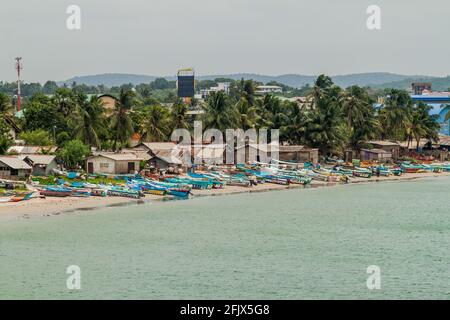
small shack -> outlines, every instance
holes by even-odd
[[[291,145],[287,146],[279,145],[279,160],[288,162],[305,163],[305,162],[318,163],[319,157],[319,150],[314,148],[309,148],[299,145]]]
[[[13,180],[24,179],[29,177],[32,171],[32,167],[30,165],[23,161],[21,157],[17,156],[0,156],[0,179],[7,179]]]
[[[86,166],[88,174],[134,174],[140,170],[140,162],[146,160],[133,153],[101,153],[91,156],[86,159]]]
[[[268,144],[246,144],[245,149],[245,163],[252,163],[256,160],[258,162],[270,162],[272,159],[286,162],[301,163],[310,162],[317,163],[319,158],[319,153],[318,149],[309,148],[299,145],[277,145],[279,146]],[[238,152],[243,152],[244,146],[236,149],[235,156],[235,161],[239,162]],[[274,154],[278,151],[278,155]]]
[[[386,151],[391,154],[391,158],[395,160],[400,156],[400,149],[401,147],[399,143],[390,141],[380,140],[373,140],[375,141],[371,141],[367,142],[371,145],[372,145],[373,149],[380,149]]]
[[[177,155],[170,151],[161,151],[156,154],[152,156],[152,158],[147,162],[150,166],[160,170],[166,170],[170,168],[174,169],[179,168],[181,168],[183,165],[182,159]]]
[[[33,168],[32,173],[35,176],[47,176],[52,174],[53,173],[53,169],[58,169],[58,165],[56,161],[56,156],[52,155],[27,155],[23,160]]]
[[[382,149],[361,149],[360,153],[360,157],[361,161],[374,161],[385,162],[392,161],[393,157],[391,152],[386,151]]]

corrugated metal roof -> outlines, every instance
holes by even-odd
[[[56,156],[48,155],[29,155],[24,158],[30,160],[36,165],[47,165],[51,163],[51,162],[55,160]]]
[[[373,141],[369,141],[368,143],[373,145],[388,146],[398,146],[400,145],[396,142],[380,140],[371,140]]]
[[[89,159],[97,157],[103,157],[116,161],[139,161],[146,160],[133,153],[99,153],[98,155],[92,156],[87,159]]]
[[[0,162],[13,169],[19,170],[22,169],[26,170],[30,170],[33,168],[26,163],[18,156],[0,156]]]

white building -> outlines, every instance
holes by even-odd
[[[230,90],[230,83],[226,82],[222,83],[218,83],[216,87],[211,87],[208,89],[202,89],[200,92],[200,96],[202,99],[206,99],[211,93],[215,92],[219,92],[221,91],[227,94],[229,94]]]
[[[278,86],[268,85],[260,85],[262,86],[257,86],[255,93],[260,94],[278,93],[282,93],[282,87]]]

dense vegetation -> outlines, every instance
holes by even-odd
[[[334,84],[329,77],[322,75],[317,78],[314,86],[302,89],[308,98],[308,103],[302,105],[273,95],[259,96],[255,94],[256,83],[250,80],[233,81],[229,93],[219,92],[211,94],[203,105],[197,103],[196,108],[205,110],[203,114],[189,114],[190,107],[176,98],[174,83],[159,78],[150,84],[112,88],[104,91],[117,95],[117,102],[114,110],[106,110],[96,95],[88,96],[95,89],[76,85],[72,88],[60,88],[48,82],[38,91],[25,100],[23,117],[19,119],[14,116],[11,96],[0,92],[0,153],[4,153],[12,142],[7,133],[12,122],[23,130],[19,136],[29,144],[56,145],[60,148],[59,154],[69,164],[74,165],[89,152],[89,147],[105,150],[118,150],[127,146],[133,134],[138,133],[143,141],[167,141],[175,128],[192,129],[193,120],[203,120],[203,127],[224,130],[230,128],[280,129],[281,144],[300,144],[318,148],[323,155],[342,155],[346,148],[357,149],[366,146],[370,139],[407,140],[411,143],[418,142],[421,138],[436,139],[439,127],[435,117],[429,115],[429,107],[422,104],[414,105],[406,91],[394,89],[387,90],[384,106],[380,109],[374,108],[375,96],[369,89],[356,86],[343,89]],[[218,79],[201,85],[207,87],[223,79]],[[171,92],[162,99],[154,93]],[[283,86],[286,93],[293,89]]]

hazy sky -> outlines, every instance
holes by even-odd
[[[407,74],[450,75],[450,41],[447,34],[450,29],[450,2],[445,0],[223,0],[41,0],[1,0],[0,15],[0,80],[14,80],[13,57],[23,56],[25,69],[23,75],[25,81],[64,80],[73,76],[103,73],[133,73],[153,75],[175,75],[178,68],[193,66],[200,75],[248,72],[275,75],[287,73],[314,74],[325,73],[330,75],[377,71],[385,71]],[[366,8],[372,4],[380,5],[382,12],[382,30],[370,32],[366,26]],[[66,8],[73,3],[82,9],[81,30],[72,32],[66,28]]]

